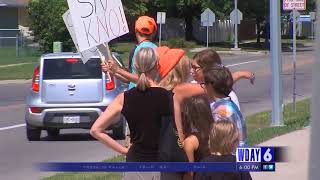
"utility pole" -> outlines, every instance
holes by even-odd
[[[272,72],[272,121],[271,125],[274,126],[282,126],[283,124],[283,116],[282,111],[283,111],[282,88],[282,75],[281,44],[281,36],[280,32],[281,28],[280,23],[280,1],[276,0],[270,0],[270,39],[271,37],[270,50],[271,54],[270,56],[270,60]]]

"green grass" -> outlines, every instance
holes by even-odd
[[[131,51],[135,45],[135,43],[133,42],[124,42],[122,43],[118,43],[114,44],[111,46],[111,50],[119,53],[121,58],[126,66],[128,63],[128,61],[129,55]]]
[[[285,105],[283,116],[284,122],[284,126],[280,127],[270,127],[271,111],[258,113],[254,115],[250,116],[246,118],[248,133],[248,144],[251,145],[257,144],[277,136],[291,132],[302,128],[309,125],[310,119],[310,99],[305,99],[297,103],[297,110],[295,114],[292,110],[292,104]]]
[[[8,67],[0,67],[0,80],[7,80],[24,79],[31,79],[32,77],[33,72],[35,67],[37,63],[33,62],[31,64],[27,64],[14,66]]]
[[[285,134],[302,128],[309,125],[310,113],[310,99],[305,99],[297,103],[297,112],[295,113],[292,112],[292,104],[286,105],[284,109],[284,122],[285,126],[281,127],[270,127],[271,112],[262,112],[246,117],[247,126],[248,130],[248,145],[254,145],[262,142],[277,136]],[[75,180],[79,179],[83,180],[88,179],[98,180],[102,179],[119,180],[123,177],[121,173],[109,173],[60,173],[42,180]],[[116,157],[103,162],[121,162],[125,161],[124,156],[118,156]]]
[[[15,47],[1,47],[0,50],[0,65],[16,64],[30,62],[37,62],[38,60],[39,55],[38,54],[34,52],[35,53],[27,52],[30,50],[24,49],[20,51],[20,56],[18,57],[16,57],[16,51]]]

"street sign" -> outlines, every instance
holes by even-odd
[[[201,15],[201,24],[202,26],[206,26],[207,30],[207,44],[206,44],[208,48],[209,38],[209,26],[213,26],[213,24],[215,21],[215,13],[213,13],[208,7]]]
[[[234,9],[230,14],[231,25],[232,23],[234,26],[234,50],[239,50],[238,45],[238,24],[240,24],[242,19],[243,19],[243,17],[242,13],[238,8],[238,0],[235,0],[234,3]]]
[[[213,26],[213,24],[215,21],[215,15],[208,7],[201,15],[201,25],[204,26]]]
[[[166,13],[164,12],[157,12],[157,24],[165,24],[166,18]]]
[[[307,4],[306,0],[283,0],[283,10],[288,10],[286,11],[295,10],[293,9],[298,10],[306,10],[306,2]]]
[[[166,18],[166,13],[164,12],[157,12],[157,24],[161,25],[160,26],[159,31],[159,46],[161,46],[162,29],[162,24],[165,24]]]
[[[314,12],[310,12],[310,17],[312,21],[316,20],[316,13]]]
[[[297,11],[293,11],[290,13],[290,17],[292,21],[293,20],[294,14],[292,13],[295,13],[295,16],[298,20],[300,16],[300,13]]]
[[[230,14],[231,25],[232,24],[236,24],[236,21],[238,25],[239,24],[241,23],[241,20],[243,20],[243,16],[242,12],[238,9],[236,10],[234,9]]]

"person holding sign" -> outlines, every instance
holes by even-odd
[[[154,19],[148,16],[140,16],[135,23],[135,34],[138,44],[134,47],[130,53],[129,58],[129,64],[128,68],[130,73],[137,74],[137,72],[134,66],[135,61],[137,53],[141,48],[147,48],[145,47],[155,48],[158,46],[152,42],[153,39],[157,31],[157,24],[156,24]],[[102,70],[106,73],[108,68],[106,64],[101,64]],[[135,82],[130,81],[129,88],[130,89],[136,86]],[[125,76],[121,75],[116,73],[117,78],[119,76],[122,80]]]

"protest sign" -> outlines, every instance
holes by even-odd
[[[80,53],[82,57],[82,61],[85,63],[93,56],[97,54],[97,48],[95,47],[92,48],[84,51],[82,52],[81,53],[78,44],[78,42],[76,36],[73,24],[71,17],[71,15],[70,10],[68,10],[62,15],[65,24],[73,41],[78,52],[80,52]]]
[[[79,50],[81,52],[97,46],[101,44],[109,42],[111,40],[116,38],[129,32],[129,31],[122,4],[120,0],[76,0],[68,0],[71,18],[72,19],[74,32],[76,36]]]

